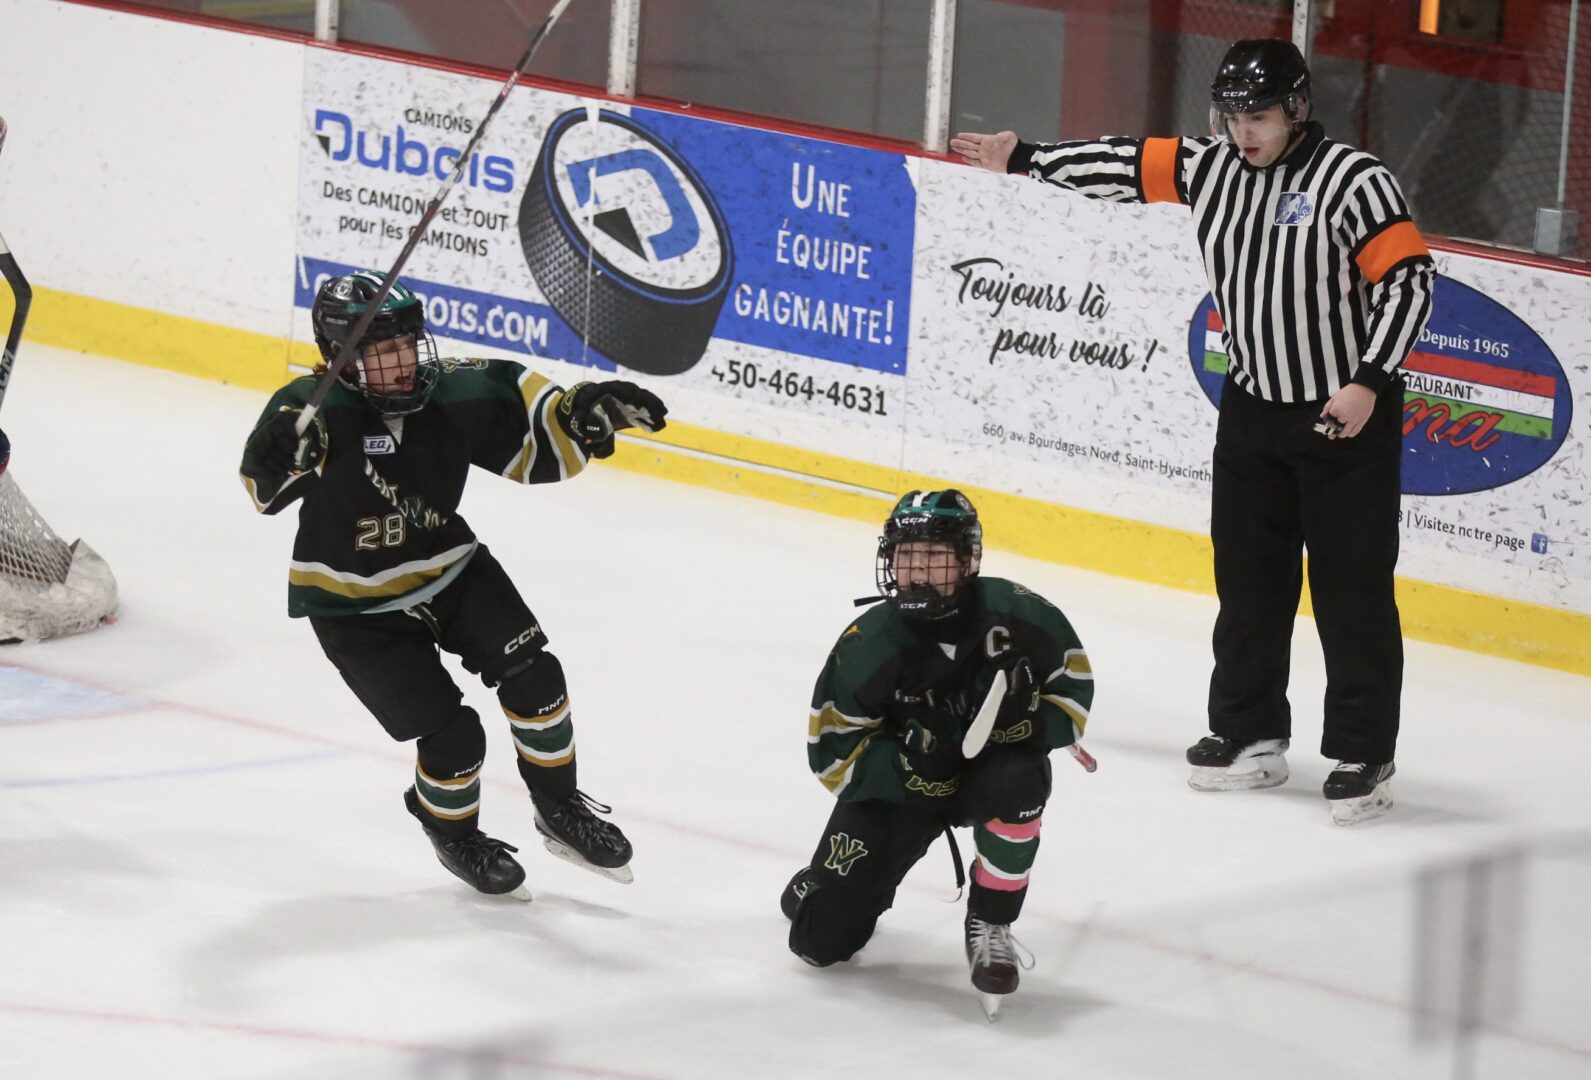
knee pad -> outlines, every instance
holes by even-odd
[[[812,966],[824,967],[849,959],[867,943],[876,925],[878,912],[873,910],[858,896],[827,882],[809,881],[805,893],[795,900],[788,942],[792,952]],[[794,879],[786,890],[789,894],[797,883]]]
[[[958,794],[959,818],[966,824],[975,824],[997,818],[1014,823],[1028,821],[1041,814],[1052,789],[1052,774],[1048,756],[1023,749],[998,748],[979,757],[963,774],[961,788]]]
[[[478,768],[484,759],[486,743],[485,734],[477,713],[467,706],[460,706],[456,713],[434,731],[418,737],[417,750],[420,767],[430,776],[438,778],[451,778]]]
[[[561,663],[555,654],[538,650],[505,673],[497,688],[499,700],[504,709],[524,719],[535,719],[553,714],[563,707],[567,699],[567,687]]]

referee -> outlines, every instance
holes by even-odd
[[[992,171],[1018,173],[1094,198],[1120,202],[1177,202],[1191,207],[1214,300],[1223,319],[1230,365],[1222,393],[1213,462],[1211,531],[1219,602],[1208,707],[1210,734],[1187,751],[1192,788],[1209,791],[1270,787],[1285,782],[1292,713],[1286,696],[1292,631],[1301,593],[1303,548],[1308,548],[1310,585],[1327,674],[1321,749],[1336,764],[1323,787],[1335,821],[1347,825],[1390,809],[1404,658],[1393,580],[1399,541],[1402,363],[1427,323],[1436,271],[1394,178],[1377,158],[1331,139],[1310,119],[1310,74],[1299,50],[1284,40],[1244,40],[1231,45],[1212,84],[1211,137],[1024,143],[1013,133],[957,135],[949,145],[964,161]]]

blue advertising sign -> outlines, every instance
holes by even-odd
[[[519,230],[527,264],[539,287],[565,322],[588,330],[591,346],[627,367],[658,375],[689,371],[714,337],[890,373],[906,371],[916,197],[903,156],[649,110],[624,115],[610,110],[575,109],[558,116],[549,127],[520,205]]]
[[[1402,491],[1412,495],[1462,494],[1501,487],[1531,474],[1554,456],[1568,435],[1573,411],[1572,391],[1564,368],[1542,338],[1514,313],[1485,294],[1445,276],[1437,276],[1432,319],[1401,368],[1406,382],[1403,426]],[[1211,296],[1206,296],[1195,312],[1189,331],[1189,356],[1199,384],[1211,402],[1219,406],[1228,360],[1224,328]]]
[[[580,337],[547,305],[485,293],[402,274],[402,281],[423,301],[428,329],[437,337],[490,346],[500,350],[536,357],[553,357],[614,372],[618,367],[611,360],[583,347]],[[306,256],[300,258],[295,281],[295,307],[311,308],[316,291],[325,280],[366,268]]]

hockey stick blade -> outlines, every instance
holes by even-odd
[[[531,62],[539,46],[572,0],[558,0],[551,12],[540,25],[517,65],[503,84],[480,124],[459,155],[454,168],[426,208],[385,277],[381,287],[339,346],[334,359],[330,362],[295,425],[300,439],[299,453],[305,450],[304,434],[344,368],[354,355],[349,346],[360,341],[448,194],[462,175],[492,121]]]
[[[963,740],[962,747],[963,758],[970,759],[977,757],[987,743],[1008,687],[1006,671],[1002,670],[997,671],[987,694]]]

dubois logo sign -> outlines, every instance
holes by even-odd
[[[1459,494],[1500,487],[1530,474],[1553,457],[1565,439],[1572,419],[1572,395],[1564,369],[1539,335],[1505,307],[1479,291],[1443,276],[1437,277],[1432,320],[1402,368],[1405,377],[1403,493],[1425,495]],[[1189,333],[1190,359],[1201,387],[1212,402],[1218,405],[1228,363],[1224,326],[1208,295],[1196,311]]]
[[[678,374],[691,368],[704,354],[727,293],[734,258],[729,234],[714,197],[683,158],[630,118],[608,110],[576,109],[560,115],[551,123],[519,208],[518,227],[528,268],[555,311],[596,349],[621,365],[654,375]]]

